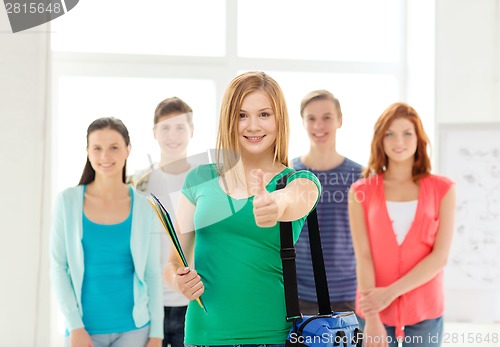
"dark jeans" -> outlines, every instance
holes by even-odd
[[[187,306],[181,306],[179,307],[164,307],[164,332],[163,347],[167,347],[169,345],[172,347],[184,347],[184,336],[185,318]]]
[[[314,315],[318,314],[318,304],[315,302],[311,302],[307,301],[299,300],[299,306],[302,314],[307,315]],[[332,302],[331,307],[334,312],[338,312],[355,311],[355,301],[346,301],[344,302]]]

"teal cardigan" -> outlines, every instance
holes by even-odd
[[[84,270],[84,260],[82,244],[83,185],[79,185],[65,190],[58,195],[53,218],[50,236],[50,269],[51,283],[60,308],[65,318],[67,327],[69,331],[85,326],[82,321],[81,295]],[[146,198],[133,190],[134,200],[132,215],[131,250],[135,270],[134,283],[134,299],[133,316],[136,326],[140,327],[150,322],[150,337],[163,338],[163,322],[162,277],[159,252],[160,243],[159,222],[152,208]]]

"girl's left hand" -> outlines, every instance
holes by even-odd
[[[393,300],[395,299],[392,295],[390,291],[387,287],[377,287],[365,292],[361,292],[361,298],[359,302],[362,312],[366,315],[374,314],[379,312],[383,310],[390,305]]]
[[[158,338],[149,338],[149,340],[146,346],[147,347],[162,347],[162,339]]]
[[[277,203],[271,193],[266,190],[264,182],[264,175],[262,171],[258,169],[257,174],[257,184],[256,186],[257,190],[253,202],[253,211],[255,219],[257,226],[262,227],[273,227],[278,222],[279,212],[279,207]]]

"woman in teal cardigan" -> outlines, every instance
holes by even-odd
[[[160,347],[163,336],[163,322],[161,272],[159,260],[159,235],[154,232],[158,230],[157,220],[146,198],[142,196],[125,184],[126,160],[130,151],[130,139],[125,125],[117,118],[99,118],[89,125],[87,136],[87,161],[79,185],[65,190],[57,198],[50,239],[51,281],[58,303],[65,318],[68,334],[65,345],[72,347],[124,347],[135,346]]]

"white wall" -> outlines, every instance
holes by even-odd
[[[45,347],[50,345],[48,340],[50,315],[48,307],[49,301],[48,289],[46,231],[43,227],[47,222],[46,213],[49,209],[43,206],[43,191],[49,191],[47,186],[43,184],[46,161],[44,155],[47,144],[45,140],[47,88],[47,40],[46,27],[40,27],[25,33],[12,34],[6,13],[1,5],[0,14],[0,156],[1,163],[0,180],[2,184],[0,204],[0,282],[0,345],[16,347],[35,346]]]
[[[49,128],[46,117],[47,83],[47,27],[42,27],[23,33],[11,34],[7,17],[4,11],[0,10],[0,154],[2,166],[0,177],[2,184],[0,204],[0,277],[0,346],[43,347],[50,346],[49,326],[51,317],[47,264],[47,227],[50,217],[50,202],[44,192],[50,192],[48,174],[49,162],[46,136]],[[500,0],[436,0],[436,79],[435,94],[437,123],[492,121],[500,122],[500,89],[499,85],[500,55],[499,23],[500,19]]]
[[[436,118],[439,123],[486,122],[500,121],[500,89],[499,85],[500,55],[500,0],[436,0]]]
[[[500,0],[436,0],[436,9],[436,120],[439,130],[439,124],[451,123],[500,122]],[[463,312],[475,313],[472,319],[481,321],[481,312],[494,310],[499,311],[500,307],[492,309],[491,305],[498,305],[498,294],[491,290],[471,290],[447,289],[446,293],[447,303],[447,314],[451,317],[464,317]]]

